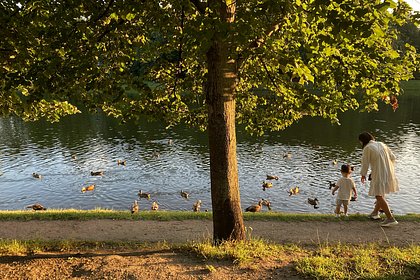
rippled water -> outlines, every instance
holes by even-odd
[[[26,123],[14,118],[0,118],[0,209],[21,209],[30,204],[38,202],[49,208],[63,208],[92,209],[97,207],[113,209],[128,209],[140,189],[151,194],[152,200],[140,199],[140,209],[149,209],[153,200],[158,200],[161,209],[174,210],[190,210],[194,201],[200,198],[203,202],[202,209],[211,209],[207,134],[183,126],[168,130],[156,123],[129,124],[119,125],[115,120],[99,115],[79,115],[66,118],[59,123],[51,124],[44,122]],[[417,109],[420,104],[420,92],[412,89],[400,98],[400,107],[395,113],[387,107],[379,113],[363,114],[349,112],[341,115],[342,126],[334,126],[324,119],[305,119],[282,132],[268,134],[260,138],[254,138],[244,133],[238,127],[238,152],[239,178],[241,189],[241,202],[243,208],[255,203],[261,198],[271,199],[274,211],[333,213],[334,199],[328,188],[328,181],[335,181],[340,177],[339,166],[344,163],[354,164],[356,169],[353,175],[359,192],[359,200],[350,204],[350,212],[369,213],[375,200],[367,196],[368,187],[360,183],[359,171],[361,151],[357,137],[360,132],[365,130],[372,131],[379,141],[384,141],[392,148],[398,158],[396,169],[402,191],[388,197],[391,206],[397,214],[420,212],[420,180],[417,174],[420,168],[420,113]],[[279,175],[280,179],[273,182],[273,188],[263,191],[261,186],[267,174]],[[306,204],[307,198],[317,196],[321,203],[319,210]],[[81,187],[96,183],[96,189],[92,192],[81,193]],[[301,193],[295,196],[288,196],[288,189],[299,185]],[[188,202],[180,196],[181,189],[191,192],[191,198]],[[90,176],[90,171],[105,170],[105,175],[101,177]],[[35,171],[44,177],[40,181],[30,176]],[[117,159],[128,161],[126,166],[117,165]],[[291,153],[291,159],[282,157],[286,153]],[[337,165],[332,164],[334,160],[338,161]]]

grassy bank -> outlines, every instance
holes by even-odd
[[[7,260],[12,256],[19,256],[16,261],[22,262],[36,258],[47,258],[52,255],[66,259],[75,259],[83,257],[107,255],[100,252],[109,252],[113,255],[126,256],[126,252],[143,252],[138,255],[145,255],[149,252],[167,252],[175,253],[182,257],[193,258],[204,264],[207,273],[211,274],[230,266],[238,267],[247,271],[254,271],[263,278],[279,268],[287,271],[292,270],[291,276],[298,274],[301,278],[317,279],[420,279],[420,246],[416,244],[408,244],[398,247],[382,243],[357,244],[353,245],[345,244],[330,244],[322,243],[309,245],[295,244],[280,244],[265,240],[254,238],[251,231],[247,231],[247,241],[239,242],[226,242],[218,246],[213,246],[211,239],[200,242],[190,242],[182,244],[127,242],[58,240],[54,241],[40,240],[24,240],[0,239],[0,258]],[[101,209],[89,210],[76,210],[72,209],[60,210],[52,210],[43,211],[0,211],[0,221],[57,220],[79,220],[102,219],[127,220],[154,220],[161,221],[198,219],[211,220],[212,212],[172,211],[143,211],[133,215],[128,211],[121,211]],[[245,220],[286,221],[329,221],[333,222],[344,220],[369,221],[365,215],[352,215],[348,217],[339,219],[327,214],[306,214],[267,212],[258,213],[244,213]],[[409,214],[397,216],[399,220],[420,222],[420,214]]]
[[[26,210],[0,211],[0,221],[7,221],[13,220],[17,221],[40,220],[82,220],[103,219],[126,220],[155,220],[159,221],[182,220],[212,220],[212,212],[173,211],[142,211],[136,214],[132,214],[128,211],[100,209],[88,210],[62,209],[51,209],[44,211],[32,211]],[[338,219],[331,214],[308,214],[272,212],[244,213],[244,220],[282,221],[339,221],[343,219],[357,221],[367,221],[367,214],[355,214],[344,218]],[[395,215],[397,219],[403,221],[416,221],[420,222],[420,214]]]
[[[340,244],[336,245],[320,244],[314,247],[304,247],[298,244],[286,245],[273,243],[259,239],[250,238],[246,242],[226,242],[218,246],[213,246],[210,241],[181,244],[170,244],[166,243],[150,244],[131,242],[91,242],[69,241],[32,241],[0,240],[0,257],[21,256],[27,255],[31,258],[40,255],[58,252],[68,259],[83,257],[86,255],[110,251],[114,254],[124,256],[126,252],[145,252],[150,251],[173,252],[177,254],[195,258],[204,264],[206,269],[209,274],[216,272],[224,266],[237,266],[241,269],[258,271],[258,275],[262,276],[274,269],[279,269],[283,267],[288,267],[300,276],[307,279],[419,279],[420,273],[420,246],[412,244],[404,247],[382,246],[375,244],[345,245]]]

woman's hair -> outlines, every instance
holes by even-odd
[[[364,132],[360,134],[358,138],[362,143],[362,148],[364,148],[371,140],[375,140],[374,136],[368,132]]]

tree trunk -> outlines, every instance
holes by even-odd
[[[215,33],[213,43],[207,53],[208,73],[206,90],[206,94],[208,106],[208,124],[210,156],[211,190],[213,214],[213,222],[214,242],[217,244],[224,240],[245,240],[245,234],[242,211],[240,204],[240,199],[238,175],[236,147],[235,114],[235,98],[234,91],[236,83],[236,72],[234,60],[228,60],[227,49],[228,51],[228,44],[225,39]],[[221,13],[222,20],[230,21],[229,17],[233,17],[232,5],[228,8],[225,4]]]

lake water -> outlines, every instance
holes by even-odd
[[[178,127],[168,130],[158,123],[125,124],[121,126],[116,120],[100,115],[77,115],[65,118],[59,123],[52,124],[44,122],[25,123],[15,118],[0,118],[0,209],[23,209],[32,203],[42,203],[46,208],[63,209],[88,209],[101,208],[121,210],[127,209],[136,198],[140,189],[151,194],[151,200],[139,199],[140,210],[149,210],[152,201],[157,200],[163,210],[190,210],[196,198],[202,200],[202,209],[211,210],[208,143],[206,133],[184,127]],[[301,121],[282,132],[269,133],[260,138],[251,137],[238,128],[238,161],[242,208],[255,204],[260,198],[271,199],[273,211],[331,213],[334,209],[334,198],[330,193],[328,181],[336,181],[341,175],[338,167],[345,162],[355,165],[354,177],[359,193],[359,200],[350,204],[349,212],[369,213],[373,207],[374,199],[367,196],[368,185],[361,185],[359,177],[361,150],[357,137],[361,131],[372,131],[376,138],[390,146],[398,158],[396,168],[401,191],[387,196],[391,207],[397,214],[420,213],[420,136],[420,89],[410,82],[404,95],[399,98],[400,107],[394,113],[390,107],[383,107],[382,112],[364,113],[347,112],[341,116],[341,126],[331,125],[327,120],[310,118]],[[280,176],[279,181],[273,181],[273,188],[263,191],[261,186],[267,174]],[[315,209],[306,203],[308,197],[317,197],[320,201],[320,209]],[[300,189],[300,195],[289,196],[288,190],[297,185]],[[82,193],[81,188],[91,184],[97,185],[94,191]],[[183,199],[180,195],[181,189],[190,192],[190,200]],[[91,176],[90,171],[105,171],[104,176]],[[40,180],[32,177],[34,171],[44,177]],[[126,160],[126,166],[118,165],[116,160]],[[290,153],[292,158],[283,158],[284,153]]]

